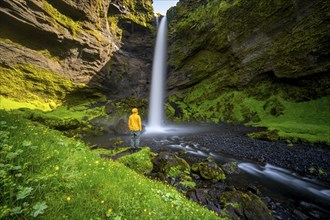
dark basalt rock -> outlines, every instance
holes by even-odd
[[[198,164],[193,164],[192,168],[192,172],[193,171],[197,173],[204,179],[209,180],[214,183],[221,180],[222,182],[226,178],[223,170],[210,158],[209,159],[203,162],[197,163]]]
[[[183,159],[170,152],[161,152],[152,160],[154,167],[154,171],[163,173],[168,177],[179,178],[182,174],[186,173],[190,174],[190,165]]]
[[[233,190],[235,191],[226,191],[221,194],[220,199],[220,204],[226,211],[232,219],[242,219],[259,220],[263,219],[264,220],[273,220],[274,218],[269,210],[266,205],[262,202],[260,198],[255,195],[251,193],[244,193],[239,191]]]
[[[217,200],[217,199],[220,195],[220,191],[217,191],[217,195],[211,195],[210,189],[192,189],[194,190],[190,190],[186,193],[187,197],[194,201],[195,201],[211,210],[215,211],[215,212],[219,213],[221,212],[221,208],[219,203]]]

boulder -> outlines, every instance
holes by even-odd
[[[273,220],[274,218],[271,212],[258,196],[249,192],[248,193],[244,193],[240,191],[235,190],[231,191],[226,191],[222,193],[219,200],[222,208],[229,215],[231,219],[235,219],[262,220]]]
[[[170,152],[161,152],[152,160],[154,167],[154,171],[164,173],[164,175],[168,178],[180,178],[185,181],[185,176],[189,175],[190,173],[190,165],[183,159],[175,155],[174,153]]]
[[[222,181],[226,179],[225,174],[223,170],[213,161],[209,158],[208,160],[198,163],[192,165],[192,171],[199,174],[203,179],[209,180],[213,182]]]

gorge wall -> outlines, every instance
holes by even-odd
[[[150,66],[152,54],[153,30],[154,15],[151,0],[136,1],[102,0],[89,0],[85,1],[75,0],[31,0],[27,1],[17,0],[2,0],[0,4],[0,40],[1,92],[2,96],[19,100],[21,91],[15,94],[13,81],[21,82],[18,87],[25,87],[31,81],[29,88],[25,88],[26,91],[35,90],[30,93],[38,94],[40,98],[46,96],[51,99],[60,99],[59,94],[45,95],[45,91],[33,89],[34,81],[41,81],[44,86],[52,87],[51,82],[61,85],[64,90],[70,90],[61,80],[67,80],[77,84],[86,84],[91,88],[96,88],[108,95],[116,98],[130,95],[136,98],[146,96],[145,89],[141,90],[145,85],[151,70]],[[43,80],[45,72],[58,80]],[[121,84],[125,84],[126,88],[122,88]],[[47,102],[45,97],[42,101]],[[126,87],[135,88],[132,90]]]
[[[169,43],[169,63],[168,88],[169,98],[168,113],[171,117],[189,120],[208,118],[217,121],[239,121],[250,120],[258,113],[256,109],[247,105],[243,106],[242,99],[238,96],[251,97],[259,101],[276,103],[281,99],[293,102],[300,102],[313,100],[329,95],[330,44],[329,13],[329,2],[324,0],[309,1],[305,0],[250,1],[236,0],[182,0],[168,12],[170,36]],[[233,103],[237,97],[237,104]]]

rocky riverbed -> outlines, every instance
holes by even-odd
[[[211,155],[214,159],[218,158],[217,162],[224,164],[227,158],[235,158],[242,161],[251,161],[262,166],[268,164],[285,169],[304,178],[314,179],[322,182],[329,186],[330,168],[330,150],[329,146],[319,144],[295,143],[284,141],[271,141],[256,139],[252,139],[248,137],[249,133],[264,131],[264,128],[256,128],[239,125],[228,125],[222,124],[191,134],[179,135],[174,134],[168,135],[159,135],[153,136],[145,135],[142,139],[142,144],[150,146],[153,151],[157,153],[170,150],[175,152],[191,164],[201,161]],[[258,192],[258,194],[272,211],[276,219],[319,219],[328,218],[330,214],[326,210],[327,205],[323,203],[321,206],[316,206],[311,199],[311,203],[294,198],[288,195],[287,198],[274,195],[271,191],[259,193],[260,186],[251,181],[237,183],[237,179],[232,181],[226,181],[234,187],[240,188],[244,191],[251,191]],[[216,185],[208,184],[209,194],[213,192],[219,191]],[[201,192],[197,191],[193,194],[192,199],[197,200],[196,195]],[[216,155],[223,155],[220,159]],[[296,186],[292,183],[292,187]]]
[[[222,124],[203,130],[199,133],[188,134],[183,136],[169,135],[159,135],[151,137],[150,136],[142,137],[141,145],[147,145],[151,147],[153,151],[157,152],[169,146],[167,139],[173,142],[177,141],[192,145],[197,145],[198,148],[207,152],[228,154],[236,158],[252,160],[259,163],[269,163],[292,171],[304,176],[318,179],[322,181],[330,183],[330,146],[319,144],[310,144],[298,142],[289,144],[284,141],[278,141],[274,142],[270,141],[254,139],[249,138],[247,134],[264,130],[263,128],[257,128],[240,125],[229,125]]]
[[[330,147],[319,144],[293,143],[285,140],[281,141],[271,141],[249,138],[247,134],[255,132],[263,132],[265,128],[256,128],[239,125],[232,125],[220,124],[215,126],[203,125],[198,125],[173,127],[161,134],[149,134],[144,132],[141,138],[141,146],[149,146],[153,152],[157,153],[161,161],[169,157],[171,161],[176,156],[183,159],[189,163],[191,167],[199,163],[204,163],[211,158],[222,168],[229,162],[235,161],[239,161],[239,163],[250,162],[264,168],[268,166],[286,170],[291,175],[299,175],[298,179],[293,179],[293,181],[299,181],[307,178],[324,183],[326,191],[330,189],[329,185],[330,157]],[[230,197],[238,197],[242,198],[243,194],[238,195],[231,194],[237,190],[243,193],[247,193],[251,196],[256,195],[263,201],[272,212],[275,219],[327,219],[330,215],[325,204],[312,199],[308,201],[303,198],[298,198],[295,193],[288,195],[277,195],[276,182],[272,183],[270,189],[266,190],[260,182],[256,181],[253,177],[240,174],[230,174],[226,173],[226,180],[217,182],[207,180],[193,172],[192,181],[196,183],[195,187],[183,187],[178,178],[174,179],[165,178],[166,174],[161,176],[156,172],[153,178],[157,177],[166,181],[175,186],[193,200],[210,209],[220,213],[223,207],[220,201],[226,191],[231,191]],[[236,209],[232,213],[242,212],[237,216],[243,219],[252,219],[243,213],[255,213],[246,206],[243,210]],[[112,145],[108,135],[106,138],[93,142],[100,146],[107,146]],[[129,136],[125,135],[121,137],[125,145],[129,146]],[[210,168],[215,166],[213,162],[206,162]],[[294,182],[286,184],[291,188],[296,186]],[[154,162],[154,167],[159,161]],[[260,219],[266,219],[269,217],[264,217]],[[245,202],[242,199],[238,202]],[[259,213],[266,213],[263,210]],[[329,192],[324,195],[328,196]],[[325,201],[329,201],[328,197]]]

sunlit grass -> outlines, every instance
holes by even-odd
[[[257,101],[251,101],[251,103],[255,103],[254,105],[259,114],[261,121],[256,123],[251,123],[252,125],[261,126],[266,126],[270,130],[278,130],[281,137],[286,138],[292,138],[312,142],[312,143],[319,142],[330,144],[330,97],[323,97],[323,98],[306,102],[294,103],[286,101],[281,101],[285,108],[284,114],[277,117],[272,116],[262,111],[262,102],[257,103]]]
[[[0,97],[0,109],[10,110],[22,108],[36,109],[40,109],[46,111],[50,111],[51,109],[49,103],[46,103],[38,101],[30,101],[28,102],[11,100],[11,99],[1,96]]]
[[[85,144],[79,141],[62,136],[59,132],[53,131],[21,119],[19,115],[11,114],[2,110],[0,117],[0,151],[0,184],[1,192],[0,219],[28,219],[35,216],[41,219],[217,219],[218,217],[213,213],[188,200],[173,188],[160,182],[151,180],[135,172],[119,162],[103,159],[89,150]]]
[[[293,102],[287,101],[279,96],[271,96],[262,100],[250,96],[243,91],[230,92],[208,99],[200,101],[206,91],[199,87],[185,97],[175,96],[169,97],[169,103],[175,103],[181,114],[178,119],[174,117],[175,110],[169,104],[167,112],[171,119],[178,121],[204,121],[217,123],[220,122],[235,123],[239,122],[258,127],[265,127],[269,130],[277,130],[279,135],[283,139],[290,139],[294,141],[299,140],[312,143],[325,143],[330,145],[330,96],[303,102]],[[273,115],[270,109],[275,109]]]

